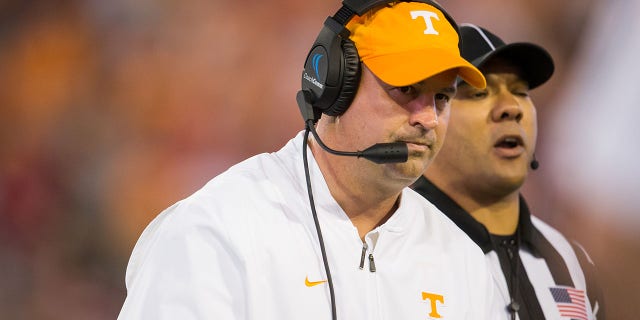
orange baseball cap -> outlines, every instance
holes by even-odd
[[[345,27],[351,32],[350,38],[355,44],[362,62],[379,78],[384,82],[393,86],[405,86],[417,83],[444,71],[456,68],[460,77],[474,87],[481,88],[486,87],[486,80],[480,71],[468,61],[461,57],[458,45],[459,38],[457,32],[440,10],[428,4],[419,2],[397,2],[366,13],[361,16],[354,16]]]

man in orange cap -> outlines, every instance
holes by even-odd
[[[496,319],[491,277],[480,249],[435,207],[408,187],[422,174],[441,147],[448,122],[450,101],[456,92],[456,77],[482,88],[486,83],[480,72],[460,56],[455,22],[434,2],[345,1],[338,14],[327,19],[306,60],[297,101],[307,128],[276,153],[258,155],[238,164],[213,179],[199,191],[164,211],[145,230],[131,255],[126,278],[128,294],[118,319],[319,319]]]

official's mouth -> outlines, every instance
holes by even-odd
[[[495,143],[494,147],[499,148],[509,149],[513,149],[524,145],[522,138],[518,136],[508,136],[500,139]]]
[[[501,137],[494,145],[494,147],[498,155],[508,158],[512,158],[520,156],[525,151],[524,142],[521,136],[515,135]]]

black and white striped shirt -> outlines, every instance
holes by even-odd
[[[596,282],[594,264],[584,249],[577,243],[572,244],[558,231],[536,217],[531,215],[524,198],[520,195],[520,207],[518,227],[515,234],[508,236],[491,235],[486,228],[425,177],[421,177],[414,185],[413,189],[428,199],[463,230],[483,251],[490,264],[495,281],[505,306],[505,319],[512,314],[509,307],[514,301],[517,305],[517,319],[523,320],[556,319],[604,319],[604,308],[600,289]]]

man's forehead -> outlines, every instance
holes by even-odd
[[[508,85],[517,85],[530,86],[526,80],[522,75],[518,68],[493,68],[487,71],[482,70],[484,75],[487,82],[487,87],[499,85],[502,83],[506,83]],[[458,84],[458,92],[462,92],[470,90],[475,91],[484,89],[478,89],[473,87],[466,83],[462,82]]]

